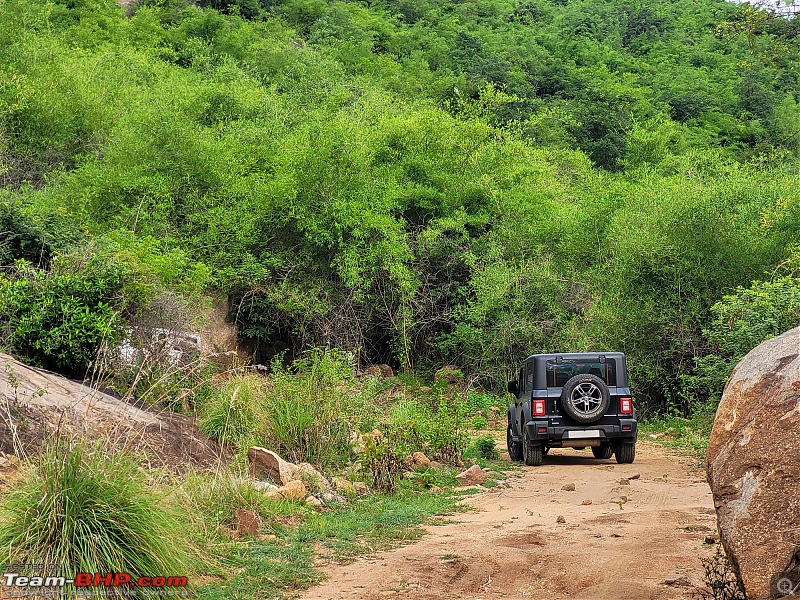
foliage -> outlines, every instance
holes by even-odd
[[[18,261],[8,273],[0,276],[0,316],[6,324],[2,343],[37,366],[64,372],[69,375],[82,378],[98,361],[102,349],[113,345],[122,338],[122,324],[118,312],[120,304],[117,294],[123,285],[126,275],[124,268],[116,264],[99,263],[91,258],[85,262],[70,265],[64,260],[52,271],[37,269],[23,261]]]
[[[61,439],[47,448],[32,467],[25,481],[5,494],[0,509],[0,558],[5,564],[16,563],[61,565],[66,573],[130,573],[133,577],[178,574],[184,573],[189,565],[186,542],[179,530],[171,526],[175,518],[171,510],[163,507],[161,500],[146,489],[146,484],[135,459],[124,454],[108,455],[102,448],[81,442],[70,443]],[[65,591],[73,595],[74,589]]]
[[[499,454],[493,434],[484,434],[473,439],[465,452],[465,456],[490,460],[495,460],[499,459]]]
[[[684,391],[687,395],[710,391],[707,409],[715,409],[725,383],[737,363],[751,350],[764,341],[800,325],[800,279],[789,274],[767,281],[754,281],[749,288],[738,287],[734,294],[726,295],[712,307],[712,317],[703,333],[710,352],[697,358],[696,374],[683,377]]]
[[[256,419],[256,412],[259,406],[260,398],[263,388],[263,382],[258,377],[235,377],[225,382],[206,402],[201,405],[201,414],[198,423],[200,430],[211,438],[216,440],[222,444],[232,444],[243,443],[252,433]]]
[[[680,453],[696,457],[700,461],[704,460],[714,420],[714,412],[698,411],[689,418],[685,418],[674,414],[663,414],[640,423],[640,433],[656,443],[667,447]]]
[[[707,0],[654,1],[643,7],[620,1],[516,2],[272,0],[139,0],[125,12],[112,0],[61,2],[6,0],[0,9],[0,230],[0,260],[25,259],[50,270],[49,262],[89,242],[130,272],[119,292],[125,319],[147,312],[155,300],[171,293],[194,305],[208,288],[231,297],[231,315],[258,362],[267,364],[283,350],[291,360],[310,347],[337,347],[353,353],[355,366],[384,363],[428,377],[444,364],[462,364],[467,378],[500,392],[521,358],[533,352],[609,348],[628,353],[636,399],[645,413],[703,405],[714,391],[686,388],[685,376],[696,375],[695,357],[708,354],[703,332],[714,319],[714,303],[785,260],[798,233],[798,21],[745,5]],[[86,356],[77,356],[46,364],[72,374],[85,371]]]
[[[732,564],[725,554],[721,545],[717,545],[715,554],[710,558],[701,560],[703,565],[705,585],[703,588],[695,588],[692,594],[692,599],[705,600],[746,600],[745,592]]]
[[[286,367],[278,357],[272,364],[272,372],[268,379],[258,375],[244,375],[232,377],[214,393],[205,399],[199,408],[201,431],[223,443],[232,443],[244,452],[251,445],[267,446],[292,462],[310,462],[324,469],[340,467],[348,462],[351,450],[350,435],[364,422],[370,421],[367,407],[374,391],[368,387],[358,391],[353,380],[353,355],[333,349],[313,349]]]

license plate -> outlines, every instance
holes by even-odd
[[[567,431],[564,433],[564,437],[570,439],[594,439],[600,437],[600,430],[584,430],[582,431]]]

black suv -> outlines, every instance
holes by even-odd
[[[508,391],[516,397],[508,412],[507,447],[512,460],[524,460],[526,465],[539,466],[551,447],[592,448],[593,455],[600,459],[608,459],[614,453],[618,463],[633,463],[635,456],[635,445],[637,437],[637,423],[629,386],[625,354],[620,353],[576,353],[572,354],[536,354],[525,359],[516,381],[509,382]]]

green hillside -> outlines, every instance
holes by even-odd
[[[536,351],[610,349],[627,352],[641,407],[690,411],[714,401],[733,361],[761,340],[800,323],[800,37],[800,21],[717,0],[631,1],[563,0],[388,1],[262,0],[141,0],[124,9],[110,0],[0,0],[0,264],[1,345],[36,364],[81,377],[91,366],[99,347],[122,338],[125,322],[168,302],[191,314],[212,292],[232,298],[232,316],[259,363],[321,345],[357,351],[361,364],[383,363],[425,376],[444,364],[455,364],[485,386],[499,391],[520,357]]]

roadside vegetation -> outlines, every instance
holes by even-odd
[[[458,510],[453,475],[467,458],[502,472],[490,428],[505,425],[505,383],[524,356],[538,351],[611,349],[626,352],[644,436],[702,455],[722,387],[737,361],[760,342],[800,324],[800,72],[800,21],[747,5],[716,0],[656,0],[643,6],[615,0],[338,1],[334,0],[136,0],[124,9],[113,0],[0,0],[0,348],[36,366],[103,385],[130,401],[196,416],[201,429],[232,457],[215,474],[144,471],[135,456],[107,456],[77,440],[62,440],[27,467],[0,510],[0,560],[61,560],[77,569],[107,562],[109,568],[191,570],[207,598],[273,597],[317,581],[314,557],[345,558],[411,539],[424,519]],[[211,297],[227,298],[240,341],[253,360],[222,370],[196,356],[178,365],[160,349],[126,363],[120,345],[144,345],[136,331],[193,330]],[[370,489],[371,494],[321,508],[265,497],[245,476],[249,447],[258,445]],[[178,522],[188,539],[162,549],[135,522]],[[259,534],[238,533],[237,508],[256,516]],[[438,465],[409,471],[408,456],[422,451]],[[364,376],[365,367],[387,363],[397,377]],[[124,551],[94,534],[114,529]]]

